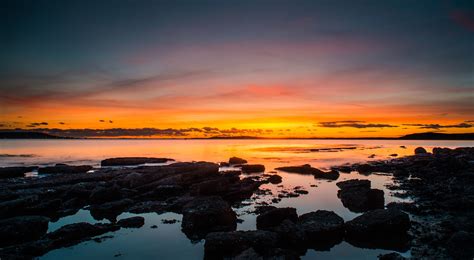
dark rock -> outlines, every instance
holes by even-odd
[[[112,158],[106,159],[101,161],[101,166],[118,166],[137,165],[149,163],[165,163],[169,161],[174,161],[173,159],[165,158],[143,157],[121,157],[117,158]]]
[[[159,228],[158,227],[157,225],[153,225],[149,227],[153,229]]]
[[[39,216],[22,216],[1,220],[0,221],[0,247],[17,244],[38,239],[45,234],[48,228],[49,219],[45,217]]]
[[[145,220],[143,217],[139,216],[134,216],[136,217],[131,217],[119,220],[117,223],[120,227],[125,228],[138,228],[143,226],[145,222]]]
[[[90,195],[89,200],[91,204],[99,204],[107,202],[121,199],[120,187],[113,185],[115,186],[109,187],[104,187],[100,186],[96,188],[92,191]]]
[[[410,227],[410,220],[407,214],[395,209],[377,209],[365,213],[349,221],[345,224],[346,234],[346,240],[352,245],[365,248],[378,248],[404,251],[408,249],[408,237],[407,232]]]
[[[33,171],[37,169],[39,167],[3,167],[1,168],[0,169],[0,179],[8,178],[23,177],[25,173]]]
[[[227,202],[220,197],[201,197],[193,200],[185,205],[182,210],[183,211],[182,226],[183,232],[190,237],[195,237],[200,238],[206,235],[207,233],[217,231],[228,231],[235,230],[237,223],[237,218],[235,213]]]
[[[304,231],[305,239],[307,246],[320,250],[328,250],[335,245],[341,242],[344,234],[344,220],[339,216],[335,213],[331,211],[321,210],[317,210],[319,211],[307,213],[300,216],[298,220],[298,226]]]
[[[417,147],[414,151],[415,154],[425,154],[427,153],[426,149],[425,149],[422,147]]]
[[[391,253],[380,255],[378,257],[379,260],[405,260],[406,258],[397,253],[393,252],[394,253]]]
[[[275,175],[271,175],[268,179],[269,182],[273,184],[278,184],[282,182],[282,177],[278,175],[274,174]]]
[[[264,172],[265,170],[265,166],[260,164],[244,164],[239,166],[242,170],[242,172],[247,173],[257,173]]]
[[[230,165],[243,164],[247,163],[247,160],[237,157],[233,157],[229,158],[229,163]]]
[[[278,237],[276,233],[267,231],[258,230],[256,231],[244,231],[222,232],[214,232],[207,235],[205,241],[204,247],[205,251],[205,259],[221,259],[224,257],[228,257],[235,256],[247,249],[251,248],[259,254],[263,254],[273,248],[277,248],[278,241]]]
[[[25,215],[29,213],[25,210],[28,208],[37,205],[39,202],[39,197],[35,195],[31,195],[33,196],[27,196],[3,202],[0,203],[0,218],[4,218]]]
[[[239,180],[239,176],[235,176],[235,179],[231,178],[227,178],[223,177],[215,179],[209,180],[194,184],[191,187],[191,195],[198,196],[219,195],[224,193],[229,190],[230,185],[234,182]]]
[[[92,205],[90,208],[90,212],[94,219],[98,220],[107,219],[113,221],[114,221],[117,216],[132,205],[134,204],[134,201],[130,199],[121,199],[123,200],[113,201],[98,205]]]
[[[458,231],[452,235],[449,239],[447,243],[447,248],[450,255],[455,259],[474,259],[474,234],[463,231]]]
[[[88,165],[84,165],[74,166],[63,164],[56,164],[55,166],[51,166],[39,168],[38,171],[39,174],[72,174],[85,173],[93,169],[93,167]]]
[[[120,227],[116,225],[112,224],[94,224],[96,225],[84,222],[80,222],[82,223],[77,223],[66,225],[46,235],[47,239],[54,241],[53,244],[55,249],[56,248],[73,245],[90,238],[96,236],[101,235],[105,233],[118,230]]]
[[[228,167],[231,165],[227,162],[220,162],[219,165],[221,167]]]
[[[298,218],[295,208],[273,208],[275,209],[270,209],[266,211],[259,215],[256,219],[257,229],[263,230],[267,230],[272,227],[278,226],[280,224],[286,219],[290,220],[291,221],[296,222]]]
[[[340,182],[335,185],[342,189],[338,191],[338,196],[341,200],[344,206],[350,210],[354,212],[364,212],[368,210],[375,209],[379,209],[384,208],[384,193],[382,190],[374,189],[370,189],[370,181],[366,180],[359,180],[351,180]]]
[[[289,166],[276,168],[276,170],[292,173],[305,174],[312,175],[316,178],[335,180],[339,177],[339,172],[334,170],[329,172],[325,172],[316,168],[311,167],[311,165],[307,164],[299,166]]]
[[[163,219],[161,222],[164,224],[174,224],[178,222],[178,220],[174,219]]]
[[[403,202],[391,202],[386,205],[387,209],[396,209],[407,212],[412,213],[418,213],[419,211],[419,210],[415,203]]]
[[[390,154],[391,157],[397,157],[399,155],[395,153],[394,154]]]

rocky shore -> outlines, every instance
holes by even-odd
[[[328,250],[343,241],[355,246],[365,248],[377,248],[401,252],[411,249],[413,259],[472,259],[474,239],[474,148],[461,148],[455,149],[435,148],[432,153],[416,148],[415,155],[396,159],[335,167],[330,171],[324,171],[307,165],[282,167],[275,170],[293,173],[313,175],[316,179],[335,181],[342,174],[353,171],[364,175],[377,173],[392,174],[396,184],[387,187],[398,196],[411,197],[412,203],[385,203],[383,190],[372,188],[369,180],[350,180],[337,182],[338,196],[345,208],[361,214],[348,222],[335,213],[323,209],[298,216],[296,208],[281,208],[265,205],[256,207],[257,229],[252,231],[235,231],[239,220],[234,209],[255,194],[266,194],[266,190],[259,187],[263,184],[279,185],[283,178],[276,174],[266,174],[264,165],[248,164],[246,160],[235,157],[219,165],[207,162],[173,162],[167,158],[111,158],[103,161],[100,168],[59,164],[48,167],[16,167],[0,168],[0,259],[27,259],[42,255],[54,249],[71,246],[123,228],[138,228],[145,224],[143,217],[133,217],[117,221],[117,217],[124,212],[139,213],[154,212],[158,213],[173,212],[183,215],[181,226],[182,232],[192,241],[204,240],[205,259],[233,258],[238,259],[297,259],[309,249]],[[87,209],[96,220],[107,219],[107,223],[93,224],[82,222],[67,225],[48,233],[48,222],[73,214],[81,209]],[[275,203],[284,197],[300,196],[309,192],[296,186],[292,191],[283,191],[274,198]],[[35,169],[42,178],[22,178],[23,174]],[[381,259],[404,259],[399,254],[394,253],[380,256]],[[171,163],[166,165],[142,165],[150,163]],[[228,171],[220,171],[221,166],[233,168]]]

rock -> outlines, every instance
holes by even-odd
[[[222,232],[214,232],[207,235],[205,239],[204,250],[205,248],[205,259],[221,259],[224,257],[229,257],[237,255],[245,250],[251,248],[260,254],[265,252],[272,248],[276,248],[278,243],[278,237],[276,233],[267,231],[257,230],[255,231],[244,231]]]
[[[397,157],[399,155],[395,153],[394,154],[390,154],[391,157]]]
[[[150,163],[165,163],[169,161],[174,161],[173,159],[165,158],[143,157],[119,157],[117,158],[112,158],[106,159],[101,161],[101,166],[125,166],[130,165],[128,166]]]
[[[269,182],[273,184],[278,184],[282,182],[282,177],[276,174],[272,175],[268,178],[268,180]]]
[[[234,176],[237,178],[235,179],[227,178],[223,177],[215,179],[209,180],[194,184],[191,187],[191,195],[197,196],[216,195],[222,194],[229,190],[231,183],[239,180],[239,176]]]
[[[117,223],[120,227],[125,228],[138,228],[143,226],[145,222],[145,220],[143,217],[139,216],[134,216],[136,217],[131,217],[119,220]]]
[[[425,149],[422,147],[417,147],[414,151],[415,154],[425,154],[427,153],[426,149]]]
[[[107,202],[121,199],[121,197],[120,188],[115,185],[111,187],[105,187],[101,186],[97,187],[93,190],[92,191],[90,195],[89,200],[91,204],[99,204]]]
[[[289,221],[295,222],[298,220],[298,216],[295,208],[275,208],[266,211],[260,214],[256,219],[257,229],[262,230],[267,230],[273,227],[277,226],[281,223],[286,219],[291,220]]]
[[[316,178],[335,180],[339,177],[339,172],[334,170],[333,170],[329,172],[325,172],[316,168],[311,167],[311,165],[307,164],[299,166],[294,166],[280,167],[275,169],[278,170],[291,173],[295,173],[312,175]]]
[[[183,209],[182,228],[184,233],[193,238],[195,237],[199,238],[204,237],[208,232],[223,231],[228,231],[235,230],[237,223],[237,218],[235,213],[227,202],[220,197],[201,197],[195,199],[184,205]]]
[[[346,240],[352,245],[365,248],[379,248],[393,250],[399,250],[403,251],[408,249],[408,237],[407,232],[410,227],[410,220],[407,214],[395,209],[377,209],[365,213],[357,217],[350,221],[346,222],[345,226],[346,232]]]
[[[380,255],[378,257],[379,260],[405,260],[406,258],[397,253],[393,252],[394,253],[391,253]]]
[[[272,231],[278,234],[280,244],[285,244],[281,246],[303,250],[307,249],[306,248],[304,243],[305,241],[305,233],[302,227],[289,219],[285,219],[277,226],[268,229]]]
[[[113,221],[114,221],[117,216],[132,205],[134,204],[134,201],[130,199],[121,199],[123,200],[113,201],[98,205],[92,205],[90,208],[90,212],[94,219],[98,220],[107,219]]]
[[[0,218],[4,218],[25,215],[29,212],[26,211],[27,208],[37,205],[39,202],[39,198],[36,194],[31,196],[26,196],[12,200],[5,201],[0,203]]]
[[[345,207],[354,212],[364,212],[373,209],[377,209],[384,208],[384,191],[377,189],[370,189],[370,181],[366,180],[362,180],[354,179],[356,180],[351,180],[340,182],[335,185],[342,189],[338,191],[338,196],[341,200],[344,206]]]
[[[54,242],[54,248],[57,248],[65,246],[73,245],[90,238],[96,236],[101,235],[105,233],[118,230],[120,227],[116,225],[112,224],[103,224],[99,223],[94,225],[89,223],[84,222],[80,222],[63,226],[57,230],[47,234],[46,237]]]
[[[317,210],[319,211],[307,213],[300,216],[298,220],[298,226],[304,231],[305,241],[307,246],[320,250],[328,250],[335,245],[341,243],[344,233],[344,220],[339,216],[335,213],[331,211],[321,210]]]
[[[85,173],[93,169],[93,167],[88,165],[72,166],[64,164],[56,164],[55,166],[43,167],[38,169],[38,173],[41,174],[72,174]]]
[[[474,234],[463,231],[458,231],[452,235],[449,239],[447,243],[447,248],[450,255],[455,259],[474,259]]]
[[[8,246],[38,239],[46,233],[48,228],[49,218],[44,217],[40,216],[20,216],[7,219],[0,220],[0,247]]]
[[[265,166],[260,164],[244,164],[239,166],[242,170],[242,172],[247,173],[257,173],[264,172],[265,170]]]
[[[0,179],[8,178],[23,177],[25,173],[33,171],[37,169],[39,167],[3,167],[1,168],[0,169]]]
[[[247,160],[237,157],[233,157],[229,158],[229,163],[230,165],[243,164],[247,163]]]

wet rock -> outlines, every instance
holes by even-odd
[[[229,157],[229,162],[228,162],[230,165],[243,164],[247,163],[247,160],[237,157],[231,157],[230,159]]]
[[[392,203],[388,203],[386,206],[387,209],[395,209],[411,213],[419,213],[419,209],[416,205],[415,203],[403,202],[390,202]]]
[[[23,177],[25,173],[33,171],[37,169],[39,167],[3,167],[1,168],[0,169],[0,179],[8,178]]]
[[[271,175],[268,179],[269,182],[273,184],[278,184],[282,182],[282,177],[278,175],[274,174],[275,175]]]
[[[305,174],[312,175],[316,178],[335,180],[339,177],[339,172],[334,170],[329,172],[325,172],[316,168],[311,167],[311,165],[307,164],[299,166],[289,166],[276,168],[276,170],[292,173]]]
[[[341,200],[344,206],[345,207],[354,212],[364,212],[369,210],[374,209],[384,208],[384,191],[377,189],[370,189],[370,181],[366,180],[362,180],[354,179],[356,180],[351,180],[340,182],[336,184],[341,190],[338,191],[338,196]]]
[[[169,161],[174,161],[173,159],[165,158],[143,157],[120,157],[116,158],[112,158],[106,159],[101,161],[101,166],[128,166],[144,164],[149,163],[165,163]]]
[[[260,173],[265,171],[265,166],[260,164],[246,164],[238,166],[241,168],[242,172],[247,173]]]
[[[136,217],[131,217],[119,220],[117,223],[120,227],[125,228],[138,228],[143,226],[145,222],[145,220],[143,217],[139,216],[134,216]]]
[[[377,209],[365,213],[349,221],[345,224],[346,234],[346,240],[350,243],[355,246],[367,248],[378,248],[404,251],[408,249],[408,237],[407,232],[410,227],[410,220],[407,214],[395,209]]]
[[[470,233],[463,231],[458,231],[451,236],[447,243],[447,248],[450,255],[455,259],[474,259],[474,233]]]
[[[394,253],[391,253],[380,255],[378,257],[379,260],[405,260],[406,258],[397,253],[393,252]]]
[[[224,257],[228,257],[235,256],[248,249],[251,248],[259,254],[263,254],[271,249],[277,248],[278,241],[278,237],[276,233],[267,231],[257,230],[255,231],[244,231],[222,232],[214,232],[207,235],[205,239],[204,250],[205,248],[205,259],[221,259]]]
[[[178,222],[178,220],[174,219],[163,219],[161,222],[164,224],[174,224]]]
[[[185,205],[182,210],[183,211],[182,226],[183,232],[190,237],[195,237],[199,238],[204,237],[207,233],[217,231],[228,231],[235,230],[237,223],[237,218],[235,213],[227,202],[220,197],[201,197],[193,200]]]
[[[29,241],[35,240],[46,234],[48,228],[49,218],[44,217],[40,216],[21,216],[7,219],[0,220],[0,247],[17,244]]]
[[[298,220],[298,226],[304,231],[305,241],[308,246],[320,250],[328,250],[335,245],[341,242],[344,234],[344,220],[339,216],[335,213],[331,211],[321,210],[317,210],[319,211],[307,213],[300,216]]]
[[[185,190],[182,186],[178,185],[160,185],[155,188],[150,192],[144,194],[143,197],[151,199],[152,198],[159,200],[165,200],[171,197],[182,195],[185,191]]]
[[[35,195],[31,195],[33,196],[26,196],[12,200],[5,201],[0,203],[0,218],[5,218],[24,215],[26,215],[29,213],[25,210],[28,208],[37,205],[39,202],[39,197]]]
[[[85,173],[93,169],[93,167],[88,165],[72,166],[64,164],[56,164],[55,166],[43,167],[38,169],[38,173],[41,174],[72,174]]]
[[[390,154],[391,157],[397,157],[399,155],[395,153],[394,154]]]
[[[266,211],[259,215],[256,219],[257,229],[263,230],[267,230],[272,227],[278,226],[280,224],[286,219],[287,219],[295,223],[298,219],[297,213],[295,208],[274,208]]]
[[[54,241],[53,243],[53,247],[56,248],[73,245],[95,236],[101,235],[106,233],[120,229],[120,227],[116,225],[112,224],[94,224],[96,225],[84,222],[80,222],[82,223],[77,223],[66,225],[46,235],[47,239]]]
[[[191,195],[198,196],[215,195],[219,195],[225,193],[229,188],[232,183],[238,181],[240,177],[236,176],[234,177],[236,178],[229,178],[223,177],[202,182],[194,184],[191,187]]]
[[[417,147],[414,151],[415,154],[425,154],[427,153],[426,149],[425,149],[422,147]]]

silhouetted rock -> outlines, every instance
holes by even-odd
[[[173,159],[167,158],[142,157],[120,157],[116,158],[112,158],[106,159],[101,161],[101,166],[128,166],[144,164],[151,163],[165,163],[169,161],[174,161]]]
[[[410,227],[410,220],[407,214],[395,209],[377,209],[365,213],[357,217],[350,221],[346,222],[345,226],[346,232],[346,240],[355,246],[367,248],[377,248],[397,250],[408,250],[408,237],[407,232]]]
[[[271,175],[268,179],[269,182],[273,184],[278,184],[282,182],[282,177],[278,175],[274,174],[276,175]]]
[[[131,217],[119,220],[117,223],[120,227],[125,228],[138,228],[143,226],[145,222],[145,220],[143,217],[139,216],[134,216],[136,217]]]
[[[59,247],[73,245],[90,238],[96,236],[101,235],[105,233],[118,230],[120,227],[116,225],[112,224],[92,224],[84,222],[79,223],[69,224],[62,227],[57,230],[47,234],[46,237],[48,239],[54,241],[54,247],[57,248]]]
[[[447,243],[447,248],[450,255],[455,259],[474,259],[474,233],[470,233],[463,231],[458,231],[452,235],[449,239]]]
[[[304,231],[305,239],[307,246],[320,250],[327,250],[337,244],[341,242],[344,234],[344,220],[339,216],[335,213],[331,211],[321,210],[317,210],[319,211],[307,213],[300,216],[298,220],[298,226]]]
[[[93,167],[88,165],[72,166],[64,164],[56,164],[55,166],[43,167],[38,169],[38,173],[41,174],[70,174],[85,173],[93,169]]]
[[[325,172],[316,168],[311,167],[311,165],[307,164],[299,166],[288,166],[276,168],[276,170],[292,173],[305,174],[312,175],[316,178],[334,180],[338,179],[339,175],[338,171],[333,170],[329,172]]]
[[[425,149],[422,147],[417,147],[414,151],[415,154],[425,154],[427,153],[426,149]]]
[[[257,173],[264,172],[265,170],[265,166],[260,164],[244,164],[239,166],[242,170],[242,172],[247,173]]]
[[[243,164],[247,163],[247,160],[237,157],[233,157],[229,158],[229,163],[230,165]]]
[[[34,171],[35,170],[39,168],[35,166],[33,167],[4,167],[0,168],[0,179],[8,178],[23,177],[25,173]]]
[[[259,215],[256,219],[257,229],[263,230],[267,230],[272,227],[278,226],[281,223],[286,219],[290,220],[291,221],[296,222],[298,218],[295,208],[273,208],[275,209],[270,209],[266,211]]]
[[[98,220],[107,219],[112,221],[115,220],[118,215],[133,204],[134,204],[134,201],[130,199],[123,199],[121,200],[104,203],[99,205],[92,205],[90,208],[90,212],[94,219]]]
[[[384,208],[384,193],[382,190],[374,189],[370,189],[370,181],[366,180],[355,180],[351,180],[340,182],[335,185],[342,189],[338,191],[338,196],[341,200],[344,206],[350,210],[354,212],[364,212],[368,210],[375,209]]]
[[[121,199],[120,187],[114,185],[114,186],[110,187],[106,187],[100,186],[95,188],[90,194],[89,200],[91,204],[99,204],[107,202]]]
[[[48,228],[49,218],[44,217],[40,216],[22,216],[6,219],[0,220],[0,247],[17,244],[38,239],[45,234]]]
[[[183,232],[187,234],[190,237],[195,237],[199,238],[204,237],[208,232],[223,231],[228,231],[235,230],[237,223],[237,218],[235,213],[227,202],[220,197],[201,197],[195,199],[183,206],[182,213],[183,211],[182,226]]]

